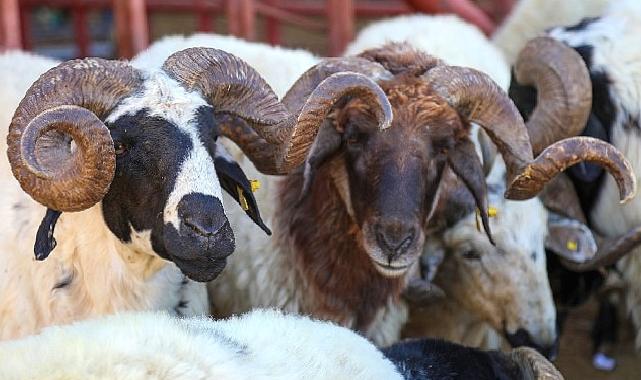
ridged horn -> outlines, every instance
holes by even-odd
[[[520,85],[533,86],[537,91],[537,104],[529,118],[527,124],[534,155],[537,155],[547,147],[562,139],[580,135],[584,128],[588,119],[592,103],[592,88],[589,72],[581,56],[573,49],[561,42],[549,37],[538,37],[529,41],[520,53],[514,68],[515,79]]]
[[[80,211],[90,207],[101,200],[108,190],[115,171],[115,156],[113,143],[110,134],[103,121],[121,99],[133,93],[142,83],[139,73],[126,63],[95,58],[64,62],[43,74],[28,90],[16,110],[9,129],[7,153],[13,173],[23,189],[37,201],[51,209],[62,211]]]

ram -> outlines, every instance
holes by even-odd
[[[585,20],[574,26],[558,27],[550,30],[545,38],[564,43],[574,49],[582,58],[582,70],[587,70],[592,84],[592,100],[589,114],[581,123],[577,124],[575,133],[595,137],[613,144],[630,160],[636,177],[640,177],[639,146],[640,141],[637,131],[641,117],[639,90],[641,86],[639,80],[641,49],[630,48],[640,43],[641,2],[624,0],[612,2],[601,17]],[[608,243],[617,253],[607,255],[599,254],[596,259],[574,269],[585,270],[613,263],[637,245],[640,239],[639,226],[641,222],[641,198],[635,197],[627,206],[620,205],[616,198],[616,186],[610,182],[599,168],[588,164],[574,166],[568,173],[578,195],[578,208],[587,218],[589,224],[597,233],[613,239],[616,244]],[[641,282],[639,278],[641,271],[641,259],[637,248],[631,254],[619,261],[618,265],[628,285],[627,304],[637,331],[641,331]],[[530,111],[536,102],[535,92],[518,74],[519,67],[517,63],[510,91],[510,95],[525,118],[529,117]],[[637,333],[636,345],[641,349],[641,333]],[[535,49],[529,44],[521,54]],[[566,202],[565,211],[571,208]]]
[[[0,339],[30,334],[45,326],[123,310],[164,309],[197,313],[206,312],[206,289],[191,282],[211,280],[219,274],[235,247],[234,234],[223,209],[222,188],[231,193],[242,206],[241,215],[269,231],[260,218],[249,180],[216,140],[222,136],[231,136],[247,155],[266,171],[283,174],[302,162],[325,113],[345,96],[372,102],[376,118],[384,126],[391,121],[390,105],[379,86],[361,74],[344,73],[331,77],[318,86],[298,82],[297,88],[307,90],[307,94],[280,100],[256,72],[237,57],[216,49],[188,49],[171,55],[159,69],[134,69],[129,63],[95,58],[62,63],[43,74],[30,88],[11,95],[11,99],[24,97],[17,107],[7,135],[8,156],[12,171],[22,188],[22,192],[4,163],[0,239]],[[242,242],[260,231],[237,230]],[[258,148],[251,143],[258,133],[267,140]],[[12,59],[8,63],[27,67],[31,62]],[[33,261],[33,246],[37,260],[50,259],[42,263]]]

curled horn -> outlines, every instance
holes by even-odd
[[[375,116],[381,128],[390,126],[392,118],[391,106],[380,86],[365,75],[354,72],[336,72],[313,79],[314,68],[301,76],[281,103],[269,86],[254,69],[235,56],[217,49],[203,48],[191,48],[172,54],[163,65],[163,69],[171,76],[182,83],[190,90],[197,89],[207,98],[217,114],[218,132],[237,143],[260,171],[269,174],[286,174],[304,161],[323,121],[336,103],[348,96],[360,97],[375,105]]]
[[[519,347],[512,350],[511,357],[521,370],[521,379],[528,380],[562,380],[563,377],[553,364],[543,357],[542,355],[532,348],[528,347]]]
[[[142,81],[138,72],[126,63],[95,58],[74,60],[63,63],[43,74],[28,90],[16,110],[9,129],[7,153],[13,173],[23,189],[37,201],[51,209],[62,211],[80,211],[90,207],[101,200],[108,190],[115,171],[115,154],[111,136],[103,121],[122,98],[131,94],[141,85]]]
[[[289,109],[298,112],[303,107],[305,99],[309,97],[312,90],[326,78],[341,72],[351,72],[363,74],[376,81],[390,79],[393,75],[380,64],[360,57],[343,57],[341,58],[327,58],[304,73],[298,81],[290,88],[283,101],[287,104]],[[312,183],[317,168],[341,146],[341,137],[336,129],[333,120],[325,119],[321,127],[317,137],[310,149],[305,161],[304,172],[304,183],[299,198],[299,202],[305,197]]]
[[[572,165],[582,161],[588,161],[605,167],[614,176],[620,191],[620,198],[624,202],[632,198],[636,191],[636,179],[632,173],[630,165],[622,154],[612,146],[602,141],[585,137],[574,137],[560,141],[548,146],[535,160],[526,127],[517,109],[507,96],[487,75],[473,69],[453,66],[437,66],[424,74],[424,78],[440,96],[444,98],[466,119],[482,126],[503,157],[507,168],[506,180],[507,184],[505,196],[510,199],[528,199],[540,192],[544,185],[557,174]]]
[[[592,88],[589,72],[581,56],[573,49],[561,42],[549,37],[538,37],[529,41],[520,53],[514,68],[515,78],[518,84],[534,86],[537,91],[537,104],[529,118],[527,125],[534,154],[537,155],[548,146],[564,138],[580,135],[584,128],[588,119],[592,103]]]

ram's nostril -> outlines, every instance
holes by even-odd
[[[378,244],[387,251],[390,256],[394,256],[402,254],[410,248],[415,238],[415,228],[412,226],[396,222],[397,223],[377,224],[375,228],[376,239]]]
[[[222,226],[215,228],[211,222],[211,218],[204,218],[185,217],[183,220],[184,224],[190,228],[195,232],[201,235],[206,236],[212,236],[216,234],[216,233]]]

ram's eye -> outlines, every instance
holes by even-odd
[[[121,155],[125,153],[126,151],[126,145],[121,142],[115,142],[114,144],[115,154],[117,155]]]
[[[462,253],[462,257],[467,260],[479,260],[481,259],[481,255],[476,251],[471,249],[469,250],[467,250]]]

